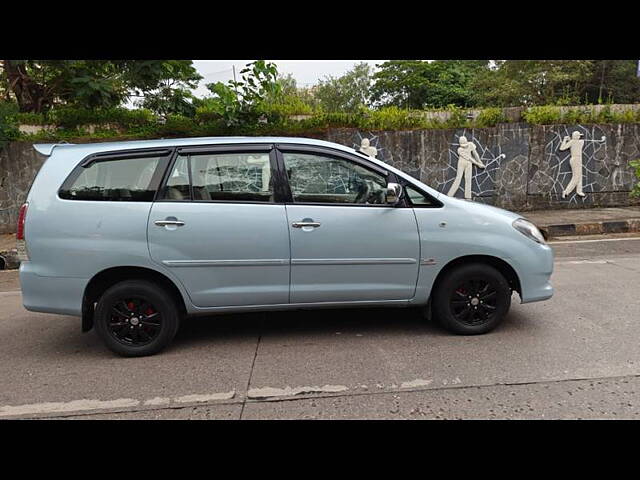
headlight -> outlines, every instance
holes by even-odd
[[[544,244],[546,243],[544,238],[542,234],[538,228],[532,223],[522,218],[520,218],[515,220],[512,224],[514,228],[526,236],[537,242],[537,243]]]

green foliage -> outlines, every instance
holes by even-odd
[[[349,71],[342,76],[336,77],[329,76],[319,82],[319,83],[313,90],[313,95],[317,101],[321,109],[327,112],[348,112],[352,113],[357,111],[362,107],[367,107],[370,103],[370,88],[372,80],[372,70],[370,65],[364,62],[355,65],[353,69]]]
[[[636,159],[636,160],[630,162],[630,166],[634,168],[637,181],[637,182],[634,186],[631,192],[631,196],[635,197],[640,198],[640,159]]]
[[[480,128],[487,127],[491,127],[495,126],[500,123],[506,123],[507,119],[502,109],[493,107],[495,108],[489,108],[482,110],[479,114],[475,119],[475,126]]]
[[[522,114],[523,119],[528,123],[535,124],[548,124],[561,123],[562,116],[558,107],[552,106],[539,106],[535,107],[531,107],[524,111]]]
[[[298,95],[292,95],[281,98],[282,100],[271,103],[264,103],[259,110],[267,116],[267,117],[272,119],[277,117],[281,117],[289,115],[309,115],[313,114],[315,110],[312,106],[305,102]]]
[[[472,80],[471,85],[475,93],[475,104],[483,106],[500,106],[566,105],[620,103],[636,103],[640,101],[640,80],[636,75],[637,60],[508,60],[495,62],[494,68],[482,71]]]
[[[45,115],[41,113],[23,112],[17,112],[13,117],[16,123],[20,125],[44,125],[46,122]]]
[[[441,108],[452,104],[462,107],[474,106],[474,94],[471,84],[472,80],[482,72],[488,69],[488,61],[438,60],[432,62],[417,60],[385,61],[373,78],[375,82],[372,88],[372,99],[378,105],[392,105],[412,109]]]
[[[563,108],[556,106],[535,106],[529,108],[523,112],[522,116],[527,123],[548,125],[549,124],[592,124],[623,123],[631,123],[640,122],[640,110],[627,109],[622,111],[612,111],[611,106],[606,106],[598,111],[592,106],[587,106],[561,109]]]
[[[0,147],[2,147],[9,141],[17,139],[20,133],[15,123],[15,116],[18,112],[18,105],[12,102],[0,102]]]
[[[208,106],[211,112],[217,112],[228,126],[240,126],[251,127],[256,125],[265,111],[263,107],[267,99],[278,99],[281,93],[282,86],[277,80],[278,73],[275,64],[259,60],[248,64],[240,71],[241,81],[230,80],[227,84],[220,82],[208,84],[207,87],[214,95]]]
[[[262,117],[268,120],[230,124],[220,111],[222,102],[219,96],[195,100],[196,113],[192,116],[171,113],[163,118],[146,109],[130,110],[122,108],[100,109],[91,110],[69,106],[55,108],[44,114],[20,113],[16,104],[11,102],[0,102],[0,141],[19,139],[24,140],[49,142],[65,140],[72,142],[86,141],[90,139],[123,139],[232,135],[290,135],[313,136],[331,128],[354,128],[373,131],[392,130],[473,128],[493,127],[507,121],[501,108],[481,109],[474,119],[469,110],[455,105],[450,105],[437,111],[409,110],[394,106],[372,109],[362,106],[353,112],[326,112],[314,109],[294,95],[269,102],[260,102],[252,114],[254,119]],[[554,105],[529,107],[522,115],[525,121],[532,124],[640,123],[640,110],[627,109],[619,112],[610,106],[599,107],[585,106],[568,108]],[[57,127],[30,134],[20,133],[17,127],[21,124],[50,125]],[[290,116],[305,114],[309,117],[296,121]]]
[[[198,81],[202,78],[194,69],[191,61],[185,60],[30,60],[3,60],[2,65],[2,74],[3,90],[9,92],[16,101],[21,112],[43,113],[58,105],[72,106],[89,109],[106,109],[119,106],[132,96],[146,96],[157,99],[153,106],[162,105],[162,97],[171,101],[158,110],[171,110],[177,96],[173,91],[196,87]]]
[[[155,117],[151,111],[145,109],[131,110],[123,108],[116,108],[97,110],[89,110],[81,108],[71,107],[63,107],[50,111],[46,118],[48,122],[64,129],[71,129],[87,125],[114,125],[126,129],[150,123],[156,121]]]

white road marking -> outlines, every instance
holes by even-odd
[[[558,262],[556,263],[567,264],[605,264],[610,263],[606,260],[575,260],[577,261],[572,261]]]
[[[424,387],[429,385],[433,382],[430,380],[417,379],[415,380],[401,383],[400,388],[411,388]]]
[[[156,397],[143,401],[136,399],[126,398],[106,401],[102,400],[89,399],[75,400],[67,402],[50,402],[13,406],[9,405],[5,406],[0,406],[0,418],[27,415],[42,415],[58,413],[84,413],[93,411],[136,407],[141,405],[148,406],[163,406],[179,404],[202,403],[219,400],[231,400],[235,395],[235,389],[229,392],[206,394],[198,394],[168,397]]]
[[[178,403],[185,403],[206,402],[218,400],[228,400],[232,399],[235,395],[235,391],[231,391],[229,392],[219,393],[199,395],[198,394],[188,395],[177,397],[172,400]]]
[[[65,413],[118,408],[131,407],[139,406],[140,401],[135,399],[128,399],[124,398],[110,401],[92,400],[93,399],[76,400],[68,402],[52,402],[22,405],[16,406],[4,406],[0,407],[0,417],[33,414]]]
[[[629,237],[625,238],[621,238],[599,239],[578,240],[556,241],[546,242],[549,244],[555,244],[559,245],[564,244],[589,243],[606,242],[627,241],[640,240],[640,237]]]
[[[306,387],[297,387],[293,388],[288,386],[284,388],[279,388],[267,387],[254,389],[250,389],[247,394],[247,398],[256,399],[295,396],[295,395],[315,393],[336,393],[348,390],[348,387],[340,385],[326,385],[321,387],[314,386],[312,387],[304,386]]]

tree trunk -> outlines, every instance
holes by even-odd
[[[20,112],[28,112],[41,113],[46,107],[50,105],[50,100],[46,97],[45,88],[36,82],[30,77],[24,64],[19,63],[14,60],[3,60],[3,66],[8,82],[8,87],[15,95],[19,108]]]

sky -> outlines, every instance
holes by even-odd
[[[316,84],[326,76],[339,76],[352,69],[354,65],[363,61],[374,67],[386,60],[267,60],[277,64],[279,74],[285,75],[289,73],[296,79],[298,87],[308,87]],[[211,94],[204,85],[218,81],[225,82],[233,78],[233,65],[236,69],[236,74],[248,63],[253,60],[194,60],[193,65],[204,78],[200,83],[199,88],[194,91],[195,95],[201,97]]]

